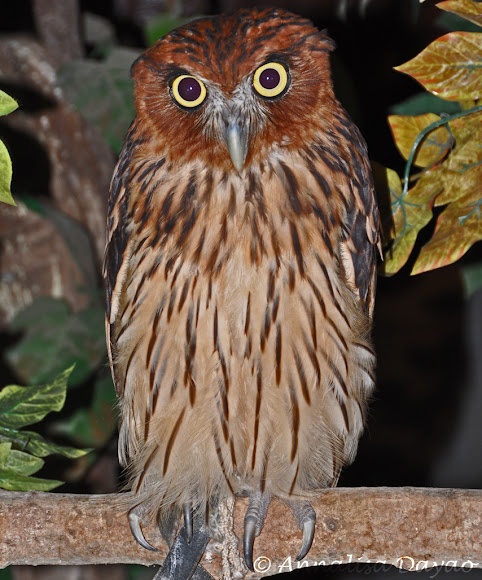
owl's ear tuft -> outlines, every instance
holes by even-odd
[[[333,52],[336,48],[336,44],[334,40],[328,35],[328,29],[324,29],[320,31],[320,37],[319,39],[322,44],[324,49],[328,52]]]

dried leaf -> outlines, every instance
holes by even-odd
[[[444,184],[444,191],[436,198],[435,205],[440,206],[452,202],[474,190],[479,191],[478,196],[482,196],[481,188],[482,178],[482,148],[480,144],[482,140],[482,113],[478,113],[450,121],[450,127],[455,139],[456,145],[444,164],[443,180]]]
[[[384,275],[392,275],[399,271],[409,258],[420,230],[430,221],[432,214],[430,203],[434,196],[441,191],[438,180],[433,178],[432,172],[427,172],[417,183],[415,187],[410,190],[404,195],[399,177],[393,170],[386,169],[391,201],[393,224],[390,232],[391,246],[386,252],[383,270]]]
[[[439,116],[431,113],[415,116],[406,116],[392,115],[387,118],[397,147],[404,158],[408,160],[414,143],[421,131],[431,124],[439,120]],[[452,137],[449,130],[445,126],[441,126],[427,134],[418,147],[414,160],[414,164],[420,167],[427,167],[434,164],[442,159],[448,152],[452,143]]]
[[[395,68],[413,77],[432,93],[449,100],[475,100],[482,97],[482,76],[480,72],[480,64],[482,60],[482,37],[480,33],[458,32],[453,32],[438,38],[413,59]]]
[[[451,264],[461,258],[474,243],[482,239],[482,199],[480,195],[480,189],[474,189],[452,203],[439,216],[433,237],[422,249],[411,274],[417,274]],[[469,171],[477,170],[477,167]]]
[[[446,11],[451,12],[476,24],[482,27],[482,7],[480,2],[475,2],[472,0],[446,0],[442,2],[439,2],[436,6],[441,9]]]

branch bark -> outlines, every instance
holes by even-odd
[[[301,544],[301,537],[289,508],[279,501],[272,501],[264,529],[255,542],[256,575],[246,573],[246,578],[274,575],[306,566],[349,563],[353,566],[375,563],[413,570],[439,566],[474,568],[482,566],[482,490],[467,490],[420,488],[383,488],[341,488],[328,490],[312,504],[317,514],[317,528],[313,546],[306,560],[301,563],[294,561]],[[148,527],[144,532],[149,541],[159,548],[159,552],[149,552],[134,542],[117,495],[76,495],[30,492],[1,492],[0,497],[0,567],[15,565],[136,563],[146,565],[161,564],[167,553],[167,548],[156,529]],[[222,559],[214,544],[208,548],[201,564],[216,578],[221,577]],[[234,512],[234,531],[240,538],[247,501],[242,497],[236,501]]]
[[[56,65],[59,66],[74,59],[78,59],[82,57],[82,46],[80,30],[80,12],[78,0],[34,0],[33,5],[33,12],[38,35],[50,54]]]

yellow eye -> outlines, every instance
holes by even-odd
[[[263,65],[255,71],[253,79],[253,86],[257,93],[263,97],[267,98],[271,98],[279,96],[288,88],[289,82],[289,76],[286,68],[281,63],[275,62],[271,62]]]
[[[189,75],[182,75],[176,78],[175,78],[171,85],[171,94],[173,98],[180,106],[188,108],[194,108],[200,105],[206,98],[206,89],[204,84],[198,79]]]

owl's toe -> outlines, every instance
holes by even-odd
[[[309,503],[305,501],[301,502],[288,502],[294,514],[299,527],[303,534],[302,547],[296,559],[298,561],[302,560],[308,553],[311,548],[315,532],[316,516],[315,512]]]
[[[254,572],[253,561],[253,549],[255,537],[259,535],[263,526],[266,515],[271,498],[269,494],[256,492],[249,495],[249,505],[246,512],[244,520],[243,551],[245,562],[248,569]]]
[[[189,545],[191,543],[193,536],[193,509],[192,502],[187,502],[182,505],[184,520],[184,526],[186,535],[186,539]]]

